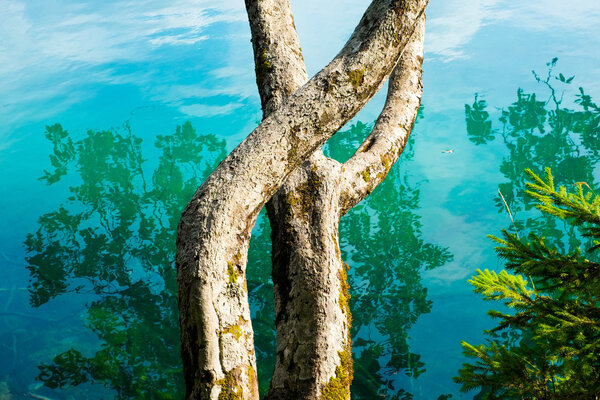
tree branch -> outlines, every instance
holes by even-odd
[[[177,247],[178,291],[183,362],[187,399],[213,399],[222,394],[247,399],[257,399],[253,335],[245,281],[245,274],[249,237],[259,211],[288,175],[361,109],[379,89],[407,43],[417,19],[423,12],[429,0],[374,0],[348,42],[335,59],[273,112],[219,165],[198,190],[184,211],[178,228]]]
[[[261,100],[264,118],[282,105],[283,102],[299,88],[308,81],[308,78],[294,22],[289,0],[245,0],[251,31],[255,63],[256,80]]]
[[[372,190],[384,180],[386,175],[402,153],[413,127],[421,100],[422,88],[421,78],[422,74],[423,44],[425,25],[425,15],[421,15],[414,32],[390,78],[387,96],[385,105],[370,134],[356,152],[344,165],[342,175],[342,191],[341,205],[343,215],[370,194]]]
[[[288,102],[272,113],[221,163],[202,185],[195,197],[199,200],[203,195],[220,193],[219,198],[228,199],[236,187],[247,189],[247,201],[235,201],[236,205],[260,209],[266,198],[270,197],[286,176],[354,116],[379,89],[390,72],[413,31],[415,21],[423,12],[428,0],[374,0],[350,39],[338,55],[329,64],[289,98]],[[216,207],[209,212],[214,217],[220,216],[222,211]]]

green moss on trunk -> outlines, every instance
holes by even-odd
[[[217,385],[221,386],[221,391],[218,397],[218,400],[242,400],[243,398],[241,385],[238,382],[235,377],[235,370],[227,371],[224,378],[217,381]]]
[[[323,388],[321,392],[321,400],[350,400],[350,391],[349,389],[353,379],[353,363],[351,339],[350,334],[351,322],[352,322],[349,304],[350,297],[349,286],[347,280],[347,271],[349,267],[344,263],[342,268],[338,272],[338,277],[340,281],[340,290],[339,299],[340,307],[346,315],[347,321],[347,333],[346,342],[344,350],[338,353],[340,359],[340,363],[336,368],[336,373]]]
[[[354,89],[357,90],[362,83],[364,82],[364,76],[365,70],[363,69],[356,69],[349,72],[348,75],[349,80]]]

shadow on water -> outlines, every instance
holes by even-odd
[[[55,302],[63,296],[78,296],[86,302],[83,320],[96,339],[93,343],[72,342],[67,350],[46,349],[51,356],[39,365],[39,380],[56,396],[64,398],[73,387],[87,387],[86,398],[95,398],[102,387],[110,389],[113,397],[120,399],[155,399],[184,398],[179,348],[178,314],[176,297],[175,232],[181,211],[197,187],[226,154],[224,142],[211,135],[198,134],[188,122],[171,134],[157,136],[152,150],[148,150],[126,124],[121,130],[90,131],[82,138],[75,138],[59,125],[48,126],[45,137],[52,143],[51,166],[41,179],[49,185],[67,184],[70,194],[57,209],[40,217],[37,231],[28,235],[25,242],[30,276],[30,303],[36,307]],[[432,305],[419,273],[425,268],[436,268],[452,258],[446,250],[422,240],[419,215],[419,189],[404,168],[412,156],[409,144],[401,162],[393,168],[385,182],[364,202],[349,213],[341,222],[342,252],[351,269],[355,378],[352,390],[354,399],[411,399],[410,382],[425,371],[425,364],[410,350],[408,331],[419,316],[430,311]],[[262,212],[254,230],[249,255],[248,282],[262,394],[266,392],[275,361],[275,337],[270,252],[270,227]],[[350,129],[337,135],[327,146],[335,158],[347,158],[368,132],[368,125],[358,123]]]

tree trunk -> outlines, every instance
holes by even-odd
[[[351,341],[349,336],[350,318],[345,268],[337,244],[339,215],[338,211],[340,164],[325,157],[319,149],[308,161],[295,171],[267,205],[272,232],[273,253],[273,276],[275,295],[277,338],[277,362],[267,399],[318,398],[322,392],[342,392],[344,398],[349,397],[349,386],[352,375]],[[277,108],[308,79],[288,0],[278,0],[267,3],[246,1],[252,34],[258,87],[265,117]],[[322,391],[331,379],[332,383],[328,389]],[[263,68],[266,62],[270,68]]]
[[[245,276],[248,241],[258,212],[291,172],[363,107],[379,88],[390,72],[412,33],[415,22],[424,9],[428,0],[374,0],[349,41],[334,60],[272,113],[223,161],[198,190],[184,211],[178,228],[177,260],[182,351],[187,399],[257,399],[256,365]],[[272,67],[266,61],[256,71]],[[268,48],[263,58],[268,61]]]
[[[421,84],[420,80],[423,49],[424,18],[422,18],[392,77],[385,107],[371,134],[353,158],[344,165],[325,157],[318,151],[296,171],[276,193],[267,206],[272,232],[273,249],[272,254],[277,336],[277,360],[267,399],[349,399],[353,374],[350,331],[351,315],[348,304],[349,294],[346,273],[347,266],[342,261],[338,245],[339,237],[338,227],[341,216],[369,194],[383,179],[402,151],[410,133],[420,104]]]
[[[295,171],[273,198],[268,208],[272,229],[273,257],[273,274],[277,335],[277,360],[267,399],[312,399],[325,398],[344,399],[349,398],[352,375],[352,360],[350,330],[351,323],[348,287],[346,280],[346,266],[342,261],[338,243],[338,236],[341,165],[336,161],[326,158],[319,150],[302,167]]]
[[[275,298],[277,337],[277,361],[267,399],[286,399],[291,397],[305,399],[328,398],[349,398],[352,378],[352,360],[350,330],[351,318],[348,306],[349,294],[346,279],[346,267],[341,258],[338,243],[338,226],[342,211],[340,207],[341,166],[338,162],[325,158],[319,149],[311,158],[295,171],[267,204],[272,233],[273,275]],[[267,2],[246,1],[252,33],[258,85],[265,117],[282,104],[307,78],[288,0]],[[404,62],[399,68],[404,76],[420,72],[420,62],[411,71]],[[402,142],[395,154],[387,155],[389,168],[404,146]],[[417,111],[408,109],[406,119],[413,119]],[[422,32],[417,32],[414,41],[422,42]],[[409,50],[410,55],[419,55],[418,48]],[[390,95],[389,103],[398,89],[396,85]],[[389,105],[386,110],[405,111]],[[418,84],[413,87],[401,87],[407,90],[419,89]],[[266,62],[270,68],[262,68]],[[383,177],[386,170],[378,173]]]

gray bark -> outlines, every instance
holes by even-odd
[[[318,398],[332,377],[339,387],[330,386],[329,391],[341,392],[348,398],[352,372],[351,340],[349,336],[350,322],[345,266],[341,259],[338,243],[340,164],[324,156],[318,149],[301,167],[294,171],[266,205],[272,229],[273,257],[273,276],[275,296],[277,339],[277,361],[267,399],[287,399],[291,398],[310,399]],[[257,81],[265,118],[277,108],[308,79],[288,0],[246,2],[253,39]],[[335,380],[337,368],[340,376]]]
[[[259,89],[263,113],[265,117],[282,105],[285,100],[309,80],[305,66],[300,45],[295,26],[289,0],[245,0],[251,30],[257,85]]]
[[[223,161],[198,190],[184,211],[178,228],[177,257],[182,353],[186,386],[186,399],[257,399],[256,365],[245,277],[247,250],[250,233],[260,209],[291,172],[343,125],[374,95],[390,72],[409,39],[417,19],[424,9],[427,0],[400,1],[374,0],[348,42],[332,62],[285,101],[275,99],[272,106],[265,104],[266,109],[273,107],[274,111]],[[271,85],[265,79],[262,84]]]
[[[339,209],[341,164],[324,156],[318,151],[290,177],[273,198],[268,211],[272,229],[273,257],[273,274],[277,336],[277,360],[267,399],[281,399],[292,398],[307,399],[328,398],[327,394],[343,394],[342,398],[349,398],[349,387],[352,375],[349,298],[346,280],[346,267],[341,258],[338,242]]]
[[[267,206],[272,229],[273,265],[277,337],[277,361],[267,399],[289,399],[350,398],[350,386],[352,379],[352,360],[350,330],[351,316],[348,304],[349,296],[346,275],[347,266],[341,258],[338,245],[339,233],[338,227],[341,216],[363,199],[380,183],[401,154],[412,128],[420,103],[424,24],[424,16],[391,77],[385,106],[371,133],[353,157],[343,165],[325,157],[318,151],[289,177]]]
[[[381,183],[404,149],[412,130],[421,101],[422,89],[422,75],[423,47],[425,28],[425,16],[423,15],[420,19],[409,44],[405,50],[390,78],[386,102],[370,134],[352,157],[344,164],[342,180],[343,185],[341,203],[342,215],[352,208],[371,193],[374,188]]]
[[[267,205],[272,231],[273,253],[273,276],[275,295],[277,338],[277,361],[267,399],[286,399],[349,398],[352,375],[352,362],[350,333],[351,317],[348,305],[349,296],[346,278],[346,266],[341,259],[338,244],[338,225],[340,217],[369,193],[381,182],[404,148],[420,102],[420,74],[422,58],[423,25],[422,20],[410,44],[394,72],[390,82],[386,104],[371,134],[353,157],[343,166],[317,152],[292,174]],[[248,7],[253,37],[258,86],[265,116],[282,104],[288,96],[303,83],[305,72],[297,37],[293,24],[288,24],[275,30],[270,29],[280,17],[276,11],[285,10],[286,16],[291,14],[287,1],[281,1],[270,10]],[[265,46],[271,48],[268,70],[260,71],[259,63],[264,62]]]

